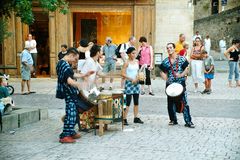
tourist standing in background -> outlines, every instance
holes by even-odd
[[[24,49],[21,54],[21,75],[22,79],[21,86],[21,94],[23,95],[27,95],[31,93],[31,88],[30,84],[31,76],[31,72],[33,69],[33,62],[34,64],[32,57],[30,53],[30,51],[32,47],[28,44],[26,44]],[[27,85],[27,90],[29,91],[25,92],[23,91],[25,91],[25,82]]]
[[[222,60],[224,60],[224,54],[226,50],[226,44],[225,37],[222,37],[224,38],[220,40],[219,43],[220,53],[219,58],[220,62]]]
[[[184,49],[180,50],[179,55],[182,56],[186,57],[188,59],[187,57],[188,55],[189,44],[185,42],[184,41],[183,48]]]
[[[66,44],[62,44],[61,46],[61,50],[58,54],[58,60],[60,60],[66,55],[67,51],[67,45]]]
[[[229,61],[229,74],[228,79],[229,83],[229,87],[233,87],[232,84],[232,78],[234,73],[235,75],[236,86],[240,86],[239,75],[239,65],[238,61],[239,63],[240,49],[240,40],[238,39],[234,39],[232,42],[232,46],[229,48],[227,50],[224,54],[225,56]]]
[[[33,69],[32,76],[34,78],[36,78],[37,70],[37,50],[36,48],[37,44],[35,39],[33,39],[32,34],[28,34],[28,39],[29,40],[25,41],[25,46],[29,46],[30,47],[30,51],[33,61],[34,71]]]
[[[200,38],[198,36],[195,40],[195,46],[192,48],[190,56],[191,60],[191,66],[192,76],[195,87],[194,93],[195,91],[195,94],[198,90],[198,83],[200,83],[204,82],[204,80],[202,72],[203,61],[201,53],[204,48],[204,46],[202,46],[202,43]]]
[[[176,42],[175,47],[176,45],[175,52],[178,54],[183,48],[183,44],[184,46],[185,40],[186,38],[184,34],[181,33],[179,36],[179,40],[180,41]]]
[[[204,47],[208,54],[209,55],[210,55],[211,47],[211,40],[209,36],[208,34],[204,40]]]
[[[212,91],[211,84],[212,84],[211,80],[214,79],[214,61],[213,57],[208,54],[206,50],[202,50],[201,55],[202,53],[203,58],[204,70],[205,84],[205,88],[203,92],[201,93],[204,94],[210,94]]]
[[[145,71],[146,77],[145,81],[140,81],[141,87],[141,93],[142,95],[145,94],[144,87],[144,82],[148,87],[149,95],[155,96],[154,95],[152,91],[151,80],[151,79],[150,75],[153,68],[153,49],[151,45],[147,44],[147,40],[146,37],[142,37],[144,36],[140,37],[139,41],[141,44],[141,45],[138,50],[138,54],[140,54],[140,57],[139,62],[140,68],[144,65],[146,65]]]
[[[106,39],[106,43],[103,47],[102,50],[103,48],[103,53],[105,56],[105,61],[104,65],[103,72],[108,73],[114,73],[116,70],[116,65],[117,57],[115,53],[116,47],[117,49],[116,45],[112,44],[112,40],[111,37],[107,37]],[[112,82],[113,84],[113,79],[114,78],[110,77],[110,82],[109,89],[112,89],[113,85]],[[103,84],[105,82],[104,80]]]
[[[199,31],[196,31],[196,33],[193,37],[192,39],[193,43],[193,46],[195,46],[195,39],[198,37],[201,41],[202,39],[202,38],[200,34],[199,35]]]

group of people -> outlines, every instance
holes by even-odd
[[[59,60],[57,67],[58,83],[57,88],[57,92],[56,97],[58,98],[65,99],[66,105],[66,114],[64,118],[64,126],[63,131],[60,136],[60,143],[70,143],[75,142],[74,138],[78,138],[81,136],[73,130],[76,123],[78,110],[86,104],[83,99],[78,98],[79,90],[87,88],[89,89],[96,85],[97,78],[98,76],[103,77],[110,72],[114,72],[116,68],[116,62],[117,58],[115,54],[117,47],[112,43],[112,39],[108,36],[106,39],[106,44],[102,47],[95,45],[91,46],[88,50],[84,50],[85,52],[81,53],[82,49],[76,48],[69,48],[66,50],[67,46],[62,44],[62,51],[58,54]],[[143,122],[138,116],[138,107],[140,90],[140,86],[138,80],[138,76],[139,65],[146,65],[146,70],[149,70],[149,74],[147,85],[151,85],[150,75],[150,71],[153,67],[153,54],[152,47],[147,44],[147,40],[145,37],[141,37],[139,42],[143,45],[139,48],[139,52],[141,49],[141,56],[145,59],[139,62],[137,59],[136,61],[137,49],[133,46],[136,40],[133,36],[129,38],[129,42],[122,44],[120,51],[123,62],[122,70],[121,74],[123,78],[122,79],[125,90],[126,98],[126,108],[123,116],[125,125],[128,125],[127,119],[127,115],[131,102],[132,96],[134,103],[134,123],[139,123],[143,124]],[[105,56],[105,64],[103,70],[98,61],[103,53]],[[84,43],[87,44],[85,40],[81,40],[80,45],[82,47],[84,47]],[[149,87],[149,94],[154,95],[152,92],[151,87]],[[77,70],[78,71],[74,72],[74,66],[77,66]],[[81,80],[80,82],[73,79],[80,78]],[[144,87],[142,87],[142,92],[144,92]],[[113,79],[110,79],[111,84],[113,81]],[[86,48],[89,45],[85,45]],[[113,87],[110,85],[110,89]]]
[[[90,83],[96,83],[96,75],[101,76],[106,75],[99,64],[98,61],[102,54],[102,50],[105,55],[106,62],[104,68],[105,73],[114,70],[116,66],[112,66],[114,61],[116,61],[116,54],[115,56],[116,47],[112,46],[112,42],[110,37],[107,37],[106,42],[101,51],[101,46],[93,45],[90,50],[90,57],[86,58],[84,64],[80,67],[77,68],[77,72],[74,72],[73,68],[80,60],[80,54],[76,48],[69,48],[65,54],[59,61],[57,65],[58,82],[56,98],[60,98],[65,99],[66,105],[66,114],[64,118],[64,124],[63,131],[60,135],[60,143],[74,143],[76,138],[80,138],[80,135],[73,130],[76,123],[78,110],[77,108],[84,104],[84,100],[79,99],[78,94],[80,89],[84,88],[85,82]],[[120,48],[121,57],[124,63],[123,64],[121,74],[126,96],[126,106],[123,117],[124,121],[124,125],[128,125],[127,117],[132,98],[134,105],[134,118],[133,122],[142,124],[144,123],[139,117],[138,104],[139,106],[139,94],[145,94],[144,90],[144,86],[140,87],[138,72],[140,67],[145,66],[146,78],[145,82],[149,87],[149,95],[153,95],[151,85],[150,71],[153,69],[153,49],[147,42],[146,37],[140,37],[139,41],[141,45],[137,50],[133,45],[137,39],[132,36],[127,43],[122,44]],[[181,62],[177,64],[179,73],[183,71],[180,82],[184,85],[185,83],[185,76],[187,72],[188,61],[183,57],[177,58],[178,57],[175,51],[175,44],[168,44],[170,50],[168,50],[169,56],[174,54],[173,61],[177,60],[181,60]],[[186,92],[183,93],[185,109],[183,110],[186,127],[194,128],[187,103]],[[178,124],[177,123],[176,113],[174,111],[174,103],[169,102],[168,109],[169,109],[170,125]],[[169,84],[168,77],[172,76],[168,66],[165,66],[163,62],[161,66],[164,72],[161,74],[167,80],[167,84]],[[81,83],[74,80],[76,78],[82,78],[86,80]],[[174,68],[176,67],[176,63],[173,63]],[[60,56],[63,53],[59,53]],[[140,84],[144,85],[144,82]]]
[[[197,31],[193,38],[193,45],[191,50],[188,54],[189,44],[185,42],[186,38],[184,34],[180,34],[179,36],[179,40],[176,44],[176,48],[175,51],[179,56],[183,56],[184,57],[188,60],[189,64],[190,73],[187,75],[191,74],[193,81],[195,87],[194,92],[199,92],[199,84],[204,82],[204,78],[205,80],[205,87],[204,91],[200,92],[203,94],[208,93],[206,94],[210,94],[212,90],[211,89],[211,81],[214,77],[214,62],[213,58],[209,53],[210,48],[206,48],[206,42],[204,46],[201,36],[198,31]],[[205,39],[205,43],[207,38],[210,38],[207,36],[208,37]],[[204,70],[204,75],[203,73]]]
[[[118,47],[113,44],[111,37],[106,37],[106,43],[103,47],[94,44],[89,47],[89,45],[84,39],[80,43],[80,47],[88,47],[88,49],[70,48],[67,49],[67,45],[62,45],[62,50],[59,54],[59,61],[57,65],[58,82],[57,89],[57,98],[65,99],[66,105],[66,114],[64,118],[64,124],[63,131],[60,136],[60,143],[74,143],[76,138],[80,138],[80,134],[73,131],[77,120],[78,108],[85,105],[85,102],[78,97],[79,90],[90,86],[97,85],[97,76],[103,77],[109,73],[114,73],[116,69],[116,65],[117,57],[116,52]],[[185,35],[180,33],[178,43],[168,43],[166,47],[168,55],[162,62],[159,67],[161,76],[166,82],[166,88],[174,83],[182,84],[183,92],[179,95],[181,104],[177,102],[169,95],[167,95],[167,105],[170,122],[169,125],[174,125],[178,124],[176,113],[177,108],[182,107],[182,111],[186,127],[193,128],[195,127],[190,114],[190,108],[188,104],[186,88],[186,80],[190,68],[195,87],[195,92],[198,92],[198,84],[204,82],[202,71],[204,69],[205,85],[205,89],[200,93],[205,94],[205,93],[209,94],[212,92],[211,81],[214,77],[214,61],[212,55],[211,57],[203,44],[200,36],[196,35],[190,54],[188,52],[189,45],[185,41]],[[139,37],[140,47],[136,49],[135,44],[136,38],[132,35],[127,43],[123,43],[119,48],[120,55],[123,62],[121,73],[122,78],[121,85],[124,89],[124,94],[126,94],[126,108],[124,109],[123,120],[124,125],[129,125],[127,117],[132,99],[134,106],[133,110],[134,114],[134,118],[133,122],[142,124],[144,123],[139,117],[139,94],[145,94],[144,88],[144,84],[148,85],[149,89],[149,95],[154,95],[152,91],[151,84],[150,72],[153,68],[153,47],[147,43],[146,37]],[[237,73],[238,60],[240,44],[239,40],[234,40],[233,45],[225,52],[225,56],[229,59],[230,70],[232,68],[236,75],[235,78],[238,86],[239,84]],[[142,83],[139,78],[139,69],[144,66],[145,68],[146,79]],[[105,55],[105,61],[103,69],[98,61],[103,55]],[[111,77],[110,84],[108,89],[112,89],[113,77]],[[74,72],[74,66],[77,66],[77,72]],[[231,79],[232,71],[229,75],[229,82]],[[79,78],[83,81],[76,81],[75,78]]]

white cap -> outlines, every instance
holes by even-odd
[[[112,38],[110,37],[106,37],[106,42],[111,41],[112,43]]]

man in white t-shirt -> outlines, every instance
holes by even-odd
[[[121,57],[124,63],[128,58],[128,57],[126,53],[127,49],[130,47],[134,47],[136,40],[137,39],[133,36],[132,36],[128,39],[130,40],[126,43],[123,43],[121,46],[120,50],[118,51],[121,53]]]
[[[204,40],[204,47],[208,54],[209,55],[210,55],[211,47],[211,40],[209,36],[208,34]]]
[[[200,38],[201,41],[202,39],[202,38],[200,34],[199,35],[199,31],[196,31],[196,33],[193,37],[192,39],[193,43],[193,47],[194,45],[195,40],[197,37]]]
[[[220,53],[219,60],[224,60],[225,58],[224,57],[224,53],[226,50],[226,44],[225,37],[222,37],[224,38],[220,40],[219,43]]]
[[[34,75],[31,75],[35,78],[36,78],[37,68],[37,50],[36,48],[37,44],[35,40],[33,39],[32,34],[28,34],[28,39],[29,40],[25,41],[25,46],[30,46],[30,51],[34,64],[33,62],[34,70],[32,74]]]
[[[90,56],[85,62],[82,68],[81,69],[81,73],[85,74],[86,73],[90,71],[92,71],[96,72],[88,77],[85,77],[84,81],[86,86],[85,89],[88,90],[92,89],[93,87],[97,85],[96,82],[96,76],[104,76],[104,73],[102,72],[102,68],[98,62],[98,60],[101,55],[101,50],[99,46],[95,45],[94,44],[90,51]],[[80,70],[79,68],[78,70]]]
[[[120,50],[119,51],[121,54],[121,56],[123,63],[128,59],[128,56],[126,52],[129,47],[134,47],[134,46],[136,42],[136,38],[133,36],[132,36],[128,39],[130,40],[126,43],[123,43],[121,46]],[[121,83],[121,88],[123,88],[125,80],[122,78]]]

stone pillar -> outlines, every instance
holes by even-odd
[[[23,38],[23,29],[22,27],[21,18],[18,17],[16,18],[15,27],[17,31],[15,36],[16,38],[16,54],[17,52],[16,58],[17,74],[18,77],[20,74],[20,68],[21,70],[20,65],[21,67],[20,60],[20,53],[22,52],[24,43]]]
[[[51,77],[55,77],[56,75],[56,32],[55,19],[56,17],[55,12],[49,12],[49,45],[50,49],[49,47],[50,55],[50,73]]]
[[[25,42],[27,39],[29,32],[29,26],[26,24],[22,23],[22,34],[23,48],[25,43]]]
[[[68,30],[68,44],[69,46],[73,46],[73,13],[71,12],[69,12],[68,16],[67,14],[68,18],[67,21],[68,19],[68,27],[69,25]]]
[[[8,31],[13,33],[12,34],[12,35],[6,39],[4,40],[3,47],[4,47],[3,66],[2,71],[8,74],[12,75],[16,75],[16,68],[17,70],[16,63],[16,51],[15,34],[17,31],[15,29],[15,16],[12,14],[11,18],[8,21]]]
[[[58,55],[57,57],[59,50],[60,52],[61,47],[59,47],[63,44],[67,44],[69,48],[70,44],[69,45],[68,41],[70,34],[67,32],[69,32],[69,28],[72,26],[68,24],[68,15],[64,15],[60,13],[57,11],[56,13],[55,11],[56,18],[55,16],[56,22],[56,26],[55,24],[56,28],[55,29],[57,34],[56,35],[56,49],[55,47],[56,51],[56,63],[58,60]]]

